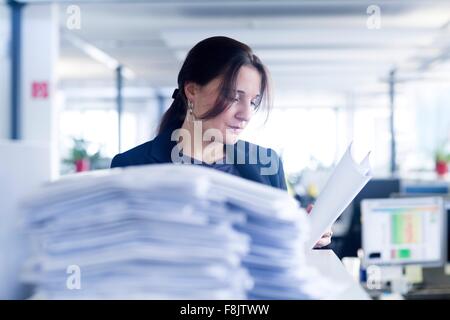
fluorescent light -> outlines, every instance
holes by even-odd
[[[61,33],[65,39],[66,39],[73,45],[78,48],[94,60],[104,65],[111,70],[115,70],[121,65],[123,66],[122,71],[123,76],[129,79],[135,78],[135,74],[132,70],[127,67],[122,65],[118,60],[111,56],[107,53],[84,40],[74,35],[64,31],[61,32]]]

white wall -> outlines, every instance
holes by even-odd
[[[21,228],[19,226],[20,217],[19,204],[22,198],[35,190],[42,184],[50,180],[50,164],[49,157],[50,153],[48,147],[35,143],[20,141],[13,141],[0,141],[0,222],[0,299],[13,299],[24,298],[24,287],[19,282],[20,270],[23,265],[28,250],[28,246]]]

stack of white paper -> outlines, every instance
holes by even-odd
[[[46,186],[24,202],[25,222],[35,245],[35,253],[26,267],[23,278],[36,286],[36,296],[53,299],[81,298],[220,299],[238,299],[249,298],[280,299],[323,298],[330,293],[331,284],[325,283],[317,272],[308,265],[304,257],[304,250],[308,232],[306,214],[286,192],[239,178],[208,168],[192,165],[173,165],[165,164],[109,170],[64,179]]]
[[[289,196],[285,191],[268,187],[242,179],[237,179],[230,175],[220,173],[210,175],[213,182],[210,194],[223,197],[234,212],[241,212],[247,218],[241,222],[235,222],[234,225],[237,230],[249,236],[251,240],[249,253],[243,258],[243,265],[247,268],[255,284],[248,294],[248,298],[253,299],[314,299],[331,297],[341,290],[340,286],[323,279],[322,275],[309,265],[305,255],[305,243],[309,236],[309,226],[305,210],[299,207],[298,202]]]
[[[130,170],[121,174],[82,176],[78,179],[70,179],[49,185],[27,201],[25,205],[26,218],[25,222],[38,245],[35,255],[29,263],[24,278],[37,286],[37,295],[52,299],[79,298],[100,298],[215,299],[244,298],[252,283],[246,271],[241,265],[242,256],[248,251],[248,238],[232,229],[232,222],[244,219],[243,215],[228,212],[224,203],[217,202],[213,205],[205,200],[205,191],[209,188],[207,180],[176,177],[172,180],[166,175],[159,175],[159,171],[150,168],[142,172]],[[79,283],[77,283],[74,271],[79,273]]]

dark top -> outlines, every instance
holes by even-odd
[[[226,163],[225,159],[221,159],[221,160],[210,164],[202,161],[196,160],[187,156],[184,156],[186,163],[189,163],[197,165],[201,165],[210,168],[214,169],[227,173],[240,177],[240,174],[235,165],[231,163]]]
[[[234,174],[246,179],[257,182],[280,189],[287,190],[282,162],[275,151],[239,139],[237,143],[226,149],[226,160],[224,164],[219,164],[211,166],[216,169]],[[171,163],[178,162],[176,149],[177,142],[171,140],[171,135],[173,130],[166,130],[158,135],[152,140],[131,149],[123,153],[118,154],[112,159],[111,168],[163,163]]]

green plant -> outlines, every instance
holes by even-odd
[[[435,161],[438,162],[450,162],[450,154],[446,152],[442,149],[438,149],[435,153]]]
[[[450,140],[446,139],[442,139],[437,145],[435,150],[434,155],[435,162],[444,162],[449,163],[450,161]]]
[[[69,153],[69,157],[64,160],[65,163],[70,163],[72,164],[79,160],[87,159],[92,163],[96,162],[97,161],[101,158],[100,151],[97,151],[97,152],[93,154],[89,154],[88,152],[88,148],[90,144],[90,143],[83,139],[73,138],[73,146],[70,151]]]

